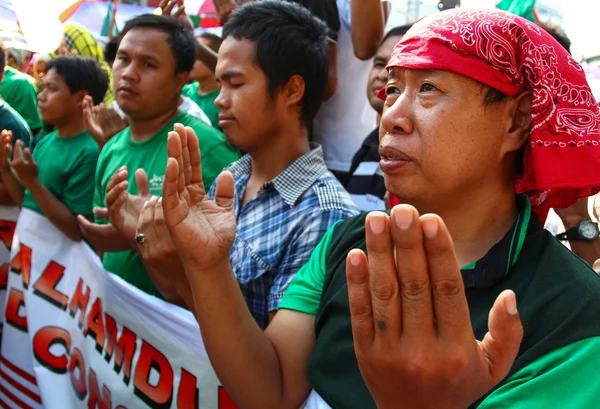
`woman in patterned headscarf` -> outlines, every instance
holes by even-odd
[[[60,46],[55,54],[61,55],[64,54],[77,54],[83,56],[92,58],[96,60],[100,63],[102,69],[107,75],[109,79],[109,87],[103,101],[107,106],[114,101],[112,79],[112,72],[110,67],[105,61],[102,49],[97,42],[85,27],[75,23],[68,23],[64,25],[64,34]]]

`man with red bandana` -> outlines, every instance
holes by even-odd
[[[600,114],[581,68],[551,36],[534,24],[503,11],[451,10],[419,20],[396,47],[389,63],[380,138],[381,164],[387,189],[403,202],[389,213],[373,212],[337,223],[326,235],[288,289],[277,314],[264,333],[251,319],[227,257],[235,232],[232,174],[225,172],[219,176],[214,202],[206,197],[201,183],[179,185],[179,136],[170,134],[169,158],[163,190],[164,216],[185,270],[206,349],[219,378],[232,397],[244,408],[298,408],[308,397],[307,408],[421,408],[450,409],[483,408],[596,408],[599,393],[600,339],[600,277],[542,228],[538,216],[551,207],[565,207],[600,190]]]

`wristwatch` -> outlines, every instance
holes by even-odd
[[[600,237],[600,230],[598,224],[586,219],[584,219],[579,223],[575,226],[562,233],[556,235],[556,238],[562,241],[568,240],[569,241],[575,241],[579,240],[588,241],[592,241]]]

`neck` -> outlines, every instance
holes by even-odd
[[[208,77],[198,81],[199,86],[198,87],[198,95],[202,96],[210,93],[218,89],[219,88],[219,84],[215,79],[214,77]]]
[[[505,189],[496,191],[487,189],[483,192],[479,191],[472,194],[463,195],[456,201],[445,201],[440,208],[417,206],[421,214],[428,213],[436,213],[443,219],[453,239],[455,250],[460,267],[467,265],[480,259],[497,243],[504,237],[516,220],[518,213],[513,184]]]
[[[308,140],[308,130],[303,125],[294,132],[281,132],[272,138],[264,138],[270,141],[264,146],[253,149],[249,152],[252,160],[252,173],[251,178],[254,183],[261,185],[273,179],[300,157],[309,152],[310,148]]]
[[[130,127],[130,134],[133,141],[140,142],[147,140],[151,138],[177,115],[177,105],[174,108],[151,118],[137,120],[129,117]]]
[[[57,124],[56,127],[58,137],[65,138],[72,137],[80,134],[86,131],[86,127],[82,116],[78,116],[71,119],[67,122],[63,124]]]

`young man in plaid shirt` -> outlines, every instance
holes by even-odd
[[[273,317],[287,287],[300,268],[308,261],[313,250],[330,227],[337,221],[358,214],[358,209],[346,191],[326,167],[321,147],[308,141],[308,128],[322,101],[327,81],[328,68],[327,27],[303,8],[294,4],[271,2],[258,2],[240,9],[233,14],[224,28],[224,41],[220,49],[216,75],[222,90],[214,102],[220,110],[219,125],[231,143],[249,153],[228,167],[235,185],[234,211],[237,221],[236,237],[230,252],[231,265],[250,311],[261,328],[265,328]],[[185,277],[177,253],[164,250],[173,248],[169,236],[161,222],[161,202],[155,199],[146,204],[138,224],[138,236],[143,235],[144,243],[139,246],[145,263],[162,272],[165,280],[154,280],[157,287],[178,285],[174,276]],[[178,133],[188,133],[190,157],[197,146],[190,130],[176,127]],[[189,306],[193,302],[184,289],[178,293]],[[208,196],[215,198],[215,183]]]

